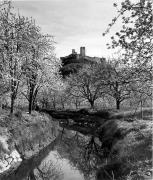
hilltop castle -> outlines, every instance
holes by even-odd
[[[70,55],[63,57],[60,58],[62,62],[62,65],[61,72],[63,76],[66,76],[72,73],[76,73],[79,69],[83,67],[84,64],[90,64],[97,63],[101,61],[105,61],[105,58],[94,57],[86,56],[86,52],[85,47],[80,47],[80,51],[79,55],[75,50],[76,49],[72,49],[72,53]]]

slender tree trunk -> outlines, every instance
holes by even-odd
[[[120,108],[120,102],[121,104],[120,98],[120,94],[118,81],[116,81],[115,83],[115,87],[116,101],[116,109],[119,110]]]
[[[75,106],[77,110],[78,108],[78,103],[76,98],[75,100]]]
[[[45,109],[48,109],[48,101],[45,101]]]
[[[34,86],[31,82],[30,84],[30,88],[29,97],[29,114],[31,114],[33,103],[33,98]]]
[[[32,100],[33,99],[31,94],[30,92],[29,101],[29,114],[31,114],[32,108],[32,103],[33,105]]]
[[[56,103],[57,102],[53,101],[53,108],[56,109]]]
[[[29,103],[29,114],[31,114],[32,108],[32,98],[30,96]]]
[[[33,169],[29,174],[29,176],[30,180],[36,180],[36,178],[34,174],[34,173]]]
[[[116,100],[116,109],[119,110],[120,108],[120,102],[117,98]]]
[[[80,108],[81,103],[79,101],[78,104],[78,108]]]
[[[14,100],[14,95],[12,93],[11,98],[11,112],[10,110],[11,114],[12,114],[14,110],[14,104],[15,98]]]
[[[14,110],[15,94],[15,90],[16,82],[12,80],[11,81],[11,108],[10,113],[12,114]]]
[[[3,102],[2,98],[3,99],[4,98],[0,97],[0,110],[2,110]]]
[[[38,92],[38,88],[34,88],[33,91],[33,95],[32,106],[32,110],[34,110],[36,106],[36,99]],[[34,91],[34,89],[35,89],[35,90]]]
[[[56,98],[54,93],[53,98],[53,108],[56,109]]]
[[[91,100],[90,103],[92,109],[94,109],[94,101]]]
[[[65,105],[63,101],[62,104],[62,109],[65,109]]]
[[[61,96],[61,101],[62,109],[65,109],[65,104],[63,99],[62,98]]]

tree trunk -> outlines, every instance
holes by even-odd
[[[63,101],[62,104],[62,109],[65,109],[65,105]]]
[[[14,106],[15,96],[15,88],[16,84],[15,81],[11,80],[11,108],[10,113],[12,114],[14,110]]]
[[[57,102],[53,101],[53,108],[56,109],[56,103]]]
[[[76,98],[75,100],[75,106],[77,110],[78,108],[78,103]]]
[[[11,98],[11,112],[10,110],[11,114],[13,114],[14,108],[14,104],[15,98],[14,100],[14,95],[12,93]]]
[[[94,101],[90,101],[91,108],[94,109]]]
[[[1,96],[0,98],[0,110],[2,110],[3,103],[2,98]]]
[[[119,110],[120,108],[120,101],[116,99],[116,109]]]
[[[53,104],[53,108],[56,109],[56,98],[54,93],[53,98],[53,103],[52,101]]]
[[[30,85],[29,100],[29,114],[31,114],[33,103],[33,95],[34,87],[32,83]]]
[[[32,110],[34,110],[36,106],[36,99],[38,92],[38,88],[34,88],[33,91],[33,95],[32,106]],[[34,91],[34,89],[35,89],[35,90]]]
[[[31,93],[30,92],[29,99],[29,114],[31,114],[33,102],[33,97]]]
[[[76,109],[78,109],[78,105],[76,101],[75,104]]]
[[[31,114],[32,108],[32,98],[30,98],[29,101],[29,114]]]
[[[62,98],[61,96],[61,101],[62,109],[65,109],[65,104],[63,99]]]
[[[45,109],[48,109],[48,101],[45,101]]]
[[[36,178],[33,171],[32,170],[29,174],[29,179],[32,180],[36,180]]]

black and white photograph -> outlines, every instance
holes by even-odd
[[[153,158],[152,154],[153,146],[152,142],[153,138],[153,57],[153,0],[0,0],[0,180],[153,180]]]

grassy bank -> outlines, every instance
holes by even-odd
[[[128,111],[118,112],[112,113],[108,120],[99,128],[98,132],[101,140],[104,151],[106,154],[107,163],[104,163],[98,172],[98,176],[102,179],[109,179],[105,172],[107,172],[113,180],[113,176],[119,180],[151,180],[153,171],[152,166],[152,132],[153,128],[152,117],[152,108],[149,109],[144,109],[142,113],[142,111],[132,112],[134,111]],[[114,173],[112,177],[112,172]]]
[[[34,154],[54,140],[57,135],[58,131],[58,129],[57,131],[58,126],[57,122],[54,122],[51,117],[43,113],[33,112],[30,116],[28,113],[19,111],[16,112],[12,115],[10,115],[8,111],[4,110],[0,112],[0,157],[2,160],[5,154],[9,154],[15,149],[20,153],[21,157],[26,159]]]

